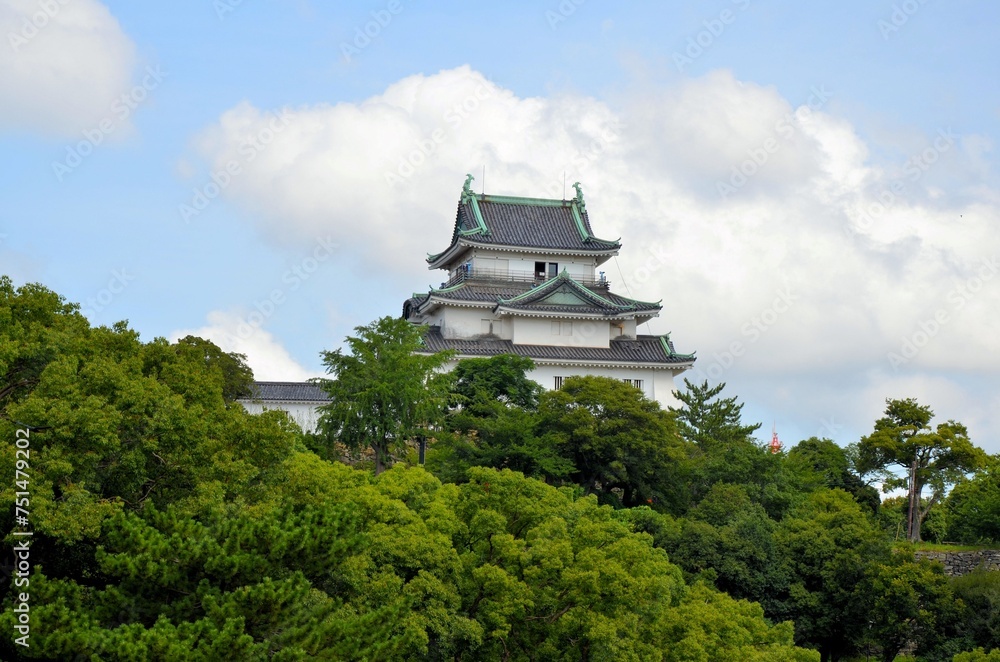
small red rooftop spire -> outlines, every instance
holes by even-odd
[[[776,427],[773,422],[772,429],[772,439],[770,443],[770,449],[773,454],[777,454],[782,449],[782,445],[779,439],[778,435],[776,431]]]

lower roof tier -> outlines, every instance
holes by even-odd
[[[512,354],[531,358],[537,362],[549,364],[634,366],[650,368],[685,369],[693,365],[696,357],[692,354],[677,354],[668,336],[640,335],[635,338],[618,338],[610,340],[609,347],[558,346],[518,344],[491,336],[485,336],[474,339],[451,339],[443,337],[439,326],[430,326],[424,337],[424,343],[427,353],[454,349],[460,357],[486,357],[504,354]]]

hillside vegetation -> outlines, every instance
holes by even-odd
[[[543,393],[523,376],[531,363],[513,356],[464,362],[451,374],[434,376],[435,360],[408,362],[420,330],[388,318],[360,328],[345,352],[325,352],[333,398],[318,434],[305,434],[280,411],[251,416],[234,400],[248,393],[253,378],[243,358],[199,338],[144,342],[126,323],[92,328],[76,307],[38,284],[16,288],[5,277],[0,280],[0,458],[6,570],[0,590],[0,659],[110,660],[832,660],[862,655],[891,661],[905,646],[925,660],[989,660],[1000,646],[1000,584],[997,573],[977,573],[950,581],[937,564],[916,559],[897,531],[914,517],[908,503],[882,502],[870,483],[879,476],[878,457],[822,439],[806,439],[786,453],[772,454],[752,437],[758,426],[742,422],[739,403],[716,386],[688,384],[678,411],[664,411],[629,385],[598,378],[568,378],[562,390]],[[922,478],[935,493],[919,500],[923,538],[970,543],[996,542],[1000,488],[995,459],[961,447],[976,465]],[[21,578],[11,560],[30,529],[30,572]],[[414,466],[414,439],[429,439],[427,467]],[[23,604],[30,606],[30,636],[23,636]],[[28,524],[16,519],[27,503]]]

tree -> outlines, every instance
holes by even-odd
[[[536,436],[539,418],[536,412],[541,387],[526,376],[535,364],[530,358],[513,355],[499,355],[492,357],[460,360],[452,374],[453,379],[451,390],[453,405],[428,456],[427,467],[445,482],[464,482],[469,466],[482,466],[519,471],[526,475],[552,481],[565,479],[573,469],[572,462],[559,455],[558,447]]]
[[[561,449],[550,441],[538,436],[539,417],[536,412],[506,405],[494,400],[491,404],[484,402],[477,406],[452,412],[443,424],[445,429],[437,434],[427,458],[427,468],[446,482],[465,482],[468,468],[478,466],[516,470],[528,476],[555,482],[566,480],[575,471],[572,461],[560,454]]]
[[[761,603],[768,617],[775,618],[782,616],[784,595],[788,586],[787,572],[782,563],[781,553],[773,539],[778,524],[769,517],[761,505],[753,502],[741,486],[717,483],[700,503],[690,511],[682,533],[682,544],[692,524],[701,522],[713,525],[717,533],[717,563],[707,565],[717,572],[716,587],[738,599],[745,599]],[[693,559],[695,550],[688,548],[687,559]],[[684,567],[683,561],[672,554],[671,558]]]
[[[891,552],[888,540],[871,522],[854,499],[844,491],[820,489],[810,494],[781,521],[775,533],[775,541],[784,558],[784,564],[790,583],[787,600],[789,611],[785,617],[794,619],[796,626],[796,641],[802,645],[816,646],[824,661],[835,660],[858,651],[864,642],[869,619],[870,603],[862,590],[869,575],[870,564],[888,561]]]
[[[871,509],[873,513],[877,512],[880,501],[877,490],[864,482],[851,468],[851,460],[848,452],[831,440],[812,437],[800,442],[787,452],[787,461],[796,468],[803,477],[806,483],[805,487],[813,489],[818,486],[834,489],[842,489],[852,494],[859,503]]]
[[[328,436],[336,438],[350,448],[370,447],[375,454],[375,474],[381,473],[394,452],[402,448],[408,439],[422,433],[423,429],[440,421],[447,401],[447,382],[431,377],[453,356],[451,352],[424,353],[422,338],[426,329],[398,318],[384,317],[365,326],[356,327],[357,336],[346,338],[349,355],[340,350],[322,352],[323,361],[333,379],[318,381],[331,398],[331,402],[321,407],[320,428]]]
[[[948,528],[947,539],[959,542],[976,544],[1000,542],[1000,458],[991,455],[986,469],[978,473],[970,479],[955,486],[947,497],[946,507],[948,514]]]
[[[932,430],[928,423],[934,415],[929,407],[920,405],[912,398],[897,400],[887,399],[886,415],[876,421],[873,433],[863,438],[859,444],[859,460],[864,470],[881,474],[885,491],[904,486],[908,493],[907,538],[911,541],[921,541],[921,525],[931,508],[943,498],[949,486],[953,485],[985,462],[986,454],[970,442],[965,425],[949,420]],[[930,486],[933,494],[927,502],[922,501],[923,488]],[[892,466],[905,470],[907,474],[901,478],[892,472]]]
[[[452,373],[454,380],[452,392],[459,397],[463,407],[472,409],[479,414],[484,408],[490,414],[497,405],[507,405],[530,410],[536,408],[539,395],[542,391],[541,385],[525,376],[535,367],[533,360],[527,357],[507,354],[484,358],[470,358],[459,361]]]
[[[189,335],[177,341],[174,349],[179,353],[187,353],[204,361],[207,367],[219,370],[223,379],[223,397],[228,402],[232,402],[240,398],[252,395],[252,391],[254,379],[252,371],[246,362],[246,355],[234,352],[228,353],[224,352],[212,342],[193,336]]]
[[[912,644],[921,652],[931,650],[941,643],[942,635],[948,627],[959,620],[962,607],[961,601],[956,601],[942,566],[924,559],[916,562],[911,551],[895,551],[888,560],[872,564],[862,585],[861,598],[869,605],[867,643],[880,651],[883,662],[892,662],[904,647]]]
[[[581,486],[587,494],[600,494],[604,501],[630,506],[652,503],[663,508],[676,510],[684,506],[683,465],[688,453],[668,413],[662,410],[658,403],[645,397],[641,390],[615,379],[592,376],[576,376],[566,378],[561,389],[544,392],[540,399],[537,435],[556,449],[559,455],[569,460],[574,468],[567,479]]]
[[[983,569],[978,569],[968,574],[953,578],[950,582],[956,597],[962,600],[965,606],[965,611],[962,615],[959,628],[971,647],[976,646],[997,650],[1000,655],[1000,572]]]
[[[706,379],[701,385],[695,385],[685,378],[686,392],[674,391],[673,395],[685,405],[679,408],[669,407],[669,411],[675,413],[679,433],[687,440],[696,444],[703,450],[709,450],[716,446],[749,441],[753,433],[761,427],[760,423],[746,426],[742,425],[741,416],[743,404],[736,402],[736,397],[724,398],[713,401],[722,391],[726,384],[722,383],[710,388]]]
[[[676,418],[678,429],[685,440],[691,442],[693,450],[689,461],[687,488],[690,504],[698,504],[718,482],[742,486],[754,502],[762,505],[772,519],[780,519],[792,504],[801,498],[800,478],[794,468],[786,463],[782,454],[773,454],[766,446],[757,443],[752,435],[761,424],[743,425],[741,418],[742,405],[735,397],[718,398],[726,384],[709,387],[707,381],[697,386],[686,380],[687,392],[674,392],[684,406],[669,409]]]
[[[16,289],[8,276],[0,276],[0,412],[4,412],[9,403],[17,401],[37,385],[43,371],[58,355],[80,349],[80,344],[89,329],[89,323],[79,311],[79,306],[65,301],[62,297],[38,284],[28,284]]]

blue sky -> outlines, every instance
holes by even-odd
[[[96,325],[125,319],[147,339],[196,332],[247,356],[261,379],[297,379],[321,373],[319,351],[337,347],[353,327],[399,311],[407,295],[442,280],[422,260],[447,245],[465,172],[498,195],[559,196],[563,177],[582,182],[597,235],[623,238],[623,254],[607,267],[615,290],[664,303],[664,313],[643,332],[670,332],[679,350],[699,353],[697,378],[724,381],[766,433],[773,420],[788,443],[816,434],[849,444],[868,431],[889,397],[917,397],[944,419],[965,421],[976,444],[999,453],[1000,281],[994,268],[1000,249],[996,138],[1000,121],[1000,6],[985,2],[846,2],[817,6],[782,1],[425,3],[389,1],[327,4],[268,0],[132,3],[89,0],[0,0],[0,187],[0,269],[18,283],[39,282],[81,304]]]

